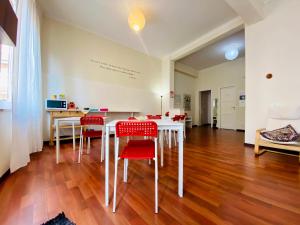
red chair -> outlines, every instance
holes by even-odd
[[[87,153],[91,152],[90,151],[90,138],[102,138],[101,151],[101,162],[103,161],[104,155],[103,147],[104,145],[104,133],[100,130],[89,129],[88,126],[94,125],[95,126],[104,126],[104,120],[102,116],[88,116],[86,115],[80,118],[81,131],[80,129],[80,140],[78,158],[78,163],[80,163],[81,157],[83,150],[83,138],[87,137],[88,138],[88,142]],[[83,127],[87,127],[87,129],[83,129]]]
[[[161,115],[146,115],[147,119],[153,119],[151,120],[158,119],[162,119]]]
[[[139,160],[149,160],[153,159],[155,162],[155,213],[158,213],[158,166],[157,147],[157,143],[158,129],[157,124],[153,121],[119,121],[116,125],[116,138],[115,147],[116,145],[115,154],[115,172],[114,183],[113,206],[113,212],[117,211],[116,210],[116,197],[117,181],[117,177],[118,163],[119,159],[124,159],[124,182],[127,182],[128,159]],[[119,156],[119,137],[128,137],[130,136],[137,137],[149,137],[155,139],[153,140],[148,139],[144,140],[130,140],[122,151]]]
[[[165,115],[167,117],[169,117],[170,113],[168,112],[166,112]]]
[[[128,117],[128,120],[138,120],[134,117]]]
[[[180,122],[184,123],[184,138],[186,138],[186,134],[185,123],[186,114],[182,115],[175,115],[172,119],[173,121]],[[174,143],[175,147],[177,144],[176,135],[176,131],[173,131]]]

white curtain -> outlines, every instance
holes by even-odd
[[[30,153],[41,151],[43,146],[42,131],[42,93],[41,70],[40,35],[40,17],[38,8],[35,0],[19,0],[17,4],[18,28],[18,33],[17,44],[14,53],[12,83],[12,142],[11,157],[10,168],[12,173],[21,167],[26,166],[30,159]]]

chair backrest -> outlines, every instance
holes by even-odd
[[[104,120],[102,116],[96,115],[86,115],[80,118],[80,124],[83,125],[104,125]]]
[[[268,116],[266,129],[268,130],[272,130],[276,129],[281,128],[288,125],[292,125],[297,132],[298,133],[300,133],[300,106],[295,106],[277,105],[273,105],[269,107],[269,111]]]
[[[133,117],[128,117],[128,120],[137,120],[137,118]]]
[[[117,137],[136,136],[142,136],[153,137],[157,137],[158,133],[158,129],[157,124],[153,121],[120,121],[116,123],[116,135]]]
[[[187,116],[183,115],[176,115],[172,118],[174,122],[175,121],[180,121],[185,120],[185,117]]]
[[[146,115],[147,119],[162,119],[161,115]]]
[[[175,115],[172,119],[174,121],[180,121],[180,116],[179,115]]]

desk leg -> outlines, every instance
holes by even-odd
[[[56,161],[57,165],[59,163],[60,151],[60,146],[59,135],[60,137],[59,130],[59,121],[57,120],[55,121],[56,129]]]
[[[182,128],[178,130],[178,142],[179,147],[178,160],[179,165],[178,166],[178,195],[181,197],[183,197],[183,143],[184,139],[183,130],[184,129],[182,126]]]
[[[109,202],[109,131],[110,133],[108,125],[106,128],[106,132],[105,139],[106,140],[105,147],[105,204],[108,208]]]
[[[73,137],[73,151],[75,152],[76,147],[75,138],[75,124],[73,121],[72,125]]]
[[[54,145],[54,129],[55,129],[53,125],[55,125],[54,123],[53,112],[50,112],[50,128],[49,126],[50,134],[50,138],[49,145],[52,146]]]
[[[100,158],[101,156],[100,162],[102,162],[104,158],[105,148],[105,136],[106,138],[105,131],[105,126],[103,126],[102,130],[101,145],[101,154]]]

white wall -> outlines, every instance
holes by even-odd
[[[42,52],[43,74],[44,98],[50,97],[53,94],[64,93],[68,100],[73,100],[80,107],[107,107],[111,109],[137,109],[144,113],[152,113],[156,114],[160,113],[160,95],[165,94],[168,81],[162,77],[162,60],[141,53],[82,30],[53,20],[48,18],[44,18],[42,29]],[[103,69],[96,64],[91,62],[91,59],[98,60],[114,65],[131,69],[141,72],[135,79],[132,79],[122,73]],[[48,139],[48,117],[45,117],[44,128],[44,138]]]
[[[232,86],[236,86],[236,110],[237,112],[236,129],[244,129],[245,113],[245,107],[239,107],[239,93],[245,90],[245,58],[238,58],[237,60],[223,63],[200,71],[198,77],[195,82],[195,123],[199,124],[201,118],[199,116],[199,92],[202,91],[211,90],[211,98],[212,102],[216,97],[218,100],[218,116],[217,118],[218,122],[217,126],[219,126],[220,118],[220,88],[225,87]]]
[[[194,118],[195,114],[195,91],[195,82],[196,78],[184,74],[180,72],[175,71],[174,76],[174,86],[175,94],[177,95],[181,95],[181,105],[183,109],[183,98],[184,94],[188,94],[191,95],[192,98],[191,111],[186,111],[186,113],[187,113]]]
[[[286,1],[264,20],[258,23],[245,28],[246,42],[246,125],[245,143],[253,143],[255,139],[255,130],[266,126],[268,106],[274,103],[283,104],[299,104],[300,88],[300,68],[299,63],[300,41],[300,28],[299,24],[300,18],[300,1],[296,0]],[[268,73],[273,73],[273,79],[268,80],[264,77]]]
[[[1,126],[0,145],[0,178],[10,167],[10,150],[12,138],[11,135],[11,111],[5,111],[0,111],[0,122]]]

